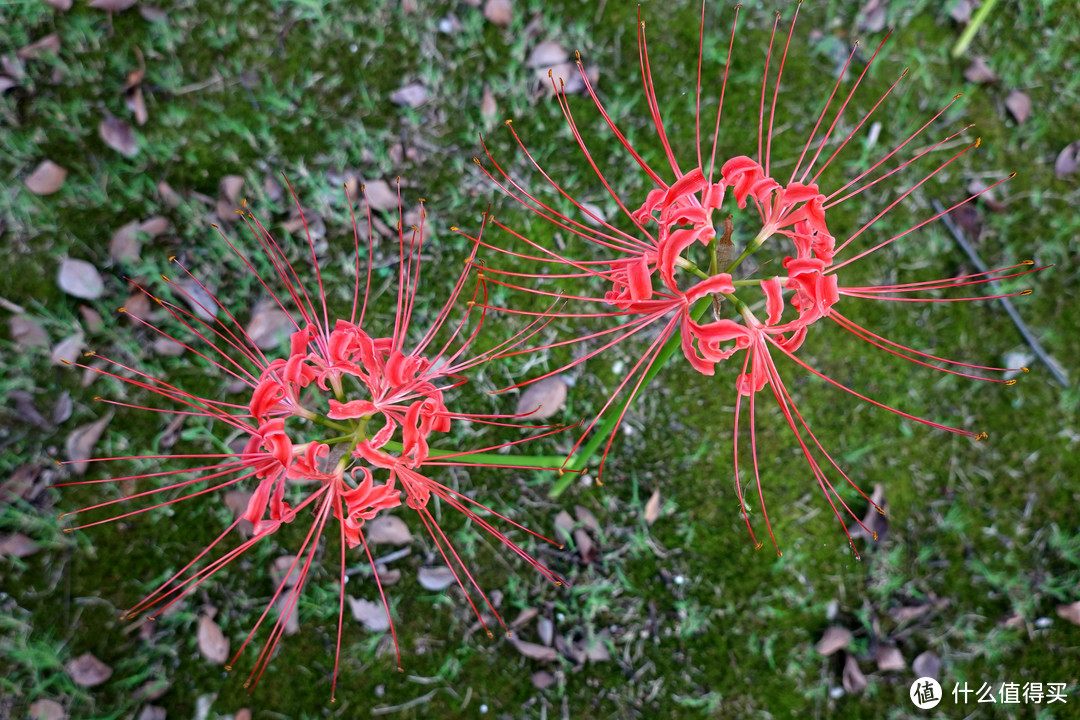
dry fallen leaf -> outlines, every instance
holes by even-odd
[[[64,12],[71,9],[73,0],[44,0],[45,4],[61,12]]]
[[[549,418],[557,414],[562,408],[566,400],[568,387],[566,383],[560,376],[556,375],[538,381],[527,386],[522,393],[519,398],[515,414],[519,420],[533,419],[542,420]]]
[[[224,635],[221,629],[209,615],[201,615],[197,635],[197,642],[200,653],[208,662],[219,665],[223,664],[228,660],[229,646],[229,641]]]
[[[368,543],[381,544],[405,545],[412,541],[412,536],[406,524],[400,517],[393,515],[379,515],[371,520],[365,522],[363,527],[364,535]]]
[[[121,12],[135,5],[138,0],[92,0],[88,4],[89,7],[103,10],[112,13]]]
[[[76,428],[67,438],[65,444],[68,459],[73,462],[69,466],[74,473],[81,475],[85,473],[88,466],[87,461],[93,456],[93,449],[105,428],[111,420],[112,416],[111,412],[96,421]]]
[[[298,602],[293,602],[283,627],[283,631],[285,635],[290,636],[297,634],[300,630],[300,626],[298,612]],[[283,594],[276,600],[274,606],[276,612],[279,618],[289,604],[290,599],[288,594]]]
[[[1005,105],[1010,114],[1014,117],[1018,124],[1024,123],[1030,115],[1032,110],[1032,104],[1029,96],[1024,92],[1017,90],[1010,91],[1005,100]]]
[[[83,319],[83,326],[92,334],[100,332],[104,329],[104,321],[101,315],[92,307],[85,305],[79,305],[79,312]]]
[[[1055,162],[1055,174],[1059,179],[1063,179],[1067,176],[1076,172],[1080,163],[1080,140],[1071,143],[1064,148],[1058,155]]]
[[[299,581],[303,563],[296,563],[296,556],[291,554],[277,557],[271,564],[270,571],[273,584],[275,588],[279,588],[284,581],[284,588],[293,588]]]
[[[245,330],[250,339],[257,348],[264,350],[271,350],[276,348],[294,331],[296,327],[290,316],[275,305],[268,303],[260,303],[256,307]]]
[[[846,692],[850,694],[856,694],[860,693],[867,688],[868,683],[858,664],[854,656],[847,654],[842,674],[842,684]]]
[[[140,5],[139,12],[141,17],[148,22],[157,23],[163,23],[167,21],[168,17],[168,13],[164,10],[156,6],[150,5]],[[236,719],[239,720],[239,714]]]
[[[67,715],[62,705],[53,700],[45,699],[35,701],[29,706],[29,716],[30,720],[65,720]]]
[[[857,27],[861,31],[872,32],[879,32],[885,28],[886,24],[886,7],[882,0],[869,0],[862,8],[859,13]]]
[[[154,354],[163,357],[178,357],[184,354],[185,348],[183,344],[174,340],[159,335],[153,342],[152,347]]]
[[[554,648],[520,640],[515,637],[511,637],[511,642],[514,646],[523,656],[543,662],[554,662],[557,658],[557,653]]]
[[[138,716],[137,720],[166,720],[167,716],[167,712],[164,707],[152,705],[146,705],[142,710]]]
[[[48,335],[40,323],[32,317],[25,315],[15,315],[8,318],[9,329],[12,341],[21,349],[27,349],[35,347],[48,347],[50,343]]]
[[[384,632],[390,629],[390,619],[383,604],[355,598],[348,596],[349,606],[354,619],[362,623],[369,632]]]
[[[455,577],[451,569],[446,566],[438,566],[434,567],[421,567],[418,571],[418,580],[421,586],[430,591],[439,591],[443,590],[455,582]]]
[[[490,22],[498,26],[505,27],[509,25],[513,18],[513,10],[510,0],[487,0],[483,10],[485,18]]]
[[[38,58],[41,54],[46,53],[56,54],[60,52],[61,44],[60,39],[58,35],[54,33],[46,36],[21,48],[16,52],[16,56],[20,59],[26,60]]]
[[[363,193],[366,200],[371,209],[375,211],[385,211],[398,208],[398,193],[392,189],[388,183],[382,180],[375,180],[364,184],[363,189]]]
[[[537,622],[537,632],[542,642],[546,646],[551,646],[554,639],[554,623],[552,619],[548,617],[540,617]]]
[[[41,489],[36,482],[41,472],[41,467],[30,463],[18,466],[6,480],[0,483],[0,504],[13,502],[20,498],[24,500],[31,501],[39,494]]]
[[[556,680],[555,676],[546,671],[538,671],[531,676],[531,681],[534,687],[541,690],[546,689],[555,684]]]
[[[222,197],[234,206],[238,206],[240,202],[244,181],[244,177],[237,175],[226,175],[221,180],[219,184],[219,190]]]
[[[609,637],[607,631],[602,631],[600,635],[594,637],[587,643],[585,651],[585,657],[591,662],[605,662],[611,660],[611,654],[605,639]]]
[[[567,511],[563,510],[556,515],[554,522],[556,533],[556,540],[563,542],[570,538],[574,524],[574,520]]]
[[[930,677],[936,680],[940,677],[941,662],[937,655],[931,651],[925,651],[916,657],[912,664],[912,671],[916,677]]]
[[[78,332],[61,341],[54,346],[51,353],[51,360],[54,365],[67,365],[75,362],[81,354],[84,343],[84,338],[82,332]]]
[[[126,90],[124,94],[125,106],[132,113],[137,125],[142,126],[148,121],[148,112],[140,84],[134,86]]]
[[[54,425],[58,425],[64,422],[71,417],[73,409],[73,403],[69,391],[65,391],[59,395],[54,403],[50,417],[51,421]]]
[[[0,536],[0,557],[22,558],[33,554],[38,551],[39,547],[32,539],[25,535],[20,533],[14,533],[16,534]]]
[[[407,106],[411,108],[418,108],[427,102],[428,98],[428,93],[425,87],[419,83],[410,83],[391,92],[389,97],[392,102],[398,105]]]
[[[974,6],[978,4],[978,0],[961,0],[952,5],[949,13],[951,18],[958,23],[964,24],[970,21]]]
[[[890,671],[901,671],[906,669],[907,665],[901,652],[894,646],[882,645],[877,648],[875,655],[875,659],[878,669],[883,672]]]
[[[25,179],[24,184],[31,193],[38,195],[48,195],[56,192],[62,187],[67,175],[66,170],[50,160],[44,160]]]
[[[660,494],[658,488],[651,495],[645,506],[644,514],[644,518],[647,524],[651,526],[660,516]]]
[[[180,296],[196,316],[207,322],[213,321],[218,312],[219,308],[210,291],[205,285],[190,278],[186,278],[174,283],[179,292]]]
[[[821,655],[828,656],[847,647],[852,639],[852,634],[848,629],[838,626],[830,626],[826,630],[822,638],[816,646],[816,651]]]
[[[492,126],[498,114],[498,106],[489,84],[485,83],[480,105],[480,113],[485,126],[490,127]]]
[[[574,542],[583,563],[587,565],[595,561],[599,554],[599,549],[588,534],[582,527],[573,532]]]
[[[100,137],[108,146],[126,157],[131,158],[137,154],[139,149],[137,139],[131,126],[110,113],[106,112],[105,117],[101,122],[98,127]]]
[[[1057,607],[1057,612],[1058,616],[1076,625],[1080,625],[1080,601],[1069,604],[1062,604]]]
[[[996,82],[997,76],[982,57],[975,57],[972,61],[971,65],[964,71],[964,78],[970,82],[986,84]]]
[[[67,664],[66,669],[68,674],[76,684],[82,687],[93,687],[104,683],[111,675],[114,670],[90,653],[85,653]]]
[[[563,46],[556,41],[545,41],[539,43],[533,47],[526,62],[526,66],[534,68],[548,68],[569,61],[569,54]]]
[[[168,206],[174,208],[178,207],[183,201],[183,197],[165,181],[163,180],[158,183],[157,187],[158,193],[161,197],[162,201]]]
[[[104,283],[98,271],[91,263],[81,260],[68,258],[61,262],[57,278],[59,287],[66,293],[83,299],[92,300],[99,298],[104,293]]]
[[[43,429],[49,428],[49,425],[42,414],[37,409],[34,397],[30,392],[19,390],[13,390],[8,393],[8,400],[14,405],[15,415],[21,422]]]

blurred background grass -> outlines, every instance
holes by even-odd
[[[106,414],[94,396],[146,402],[129,388],[50,363],[53,346],[81,333],[85,345],[203,392],[220,392],[222,378],[189,356],[164,355],[148,333],[114,313],[130,292],[126,277],[154,281],[176,254],[245,323],[264,293],[212,229],[226,175],[243,177],[241,196],[290,247],[304,273],[302,235],[288,230],[292,201],[273,184],[284,172],[306,211],[326,228],[319,245],[332,302],[343,308],[351,295],[351,231],[342,180],[402,180],[407,204],[425,197],[432,227],[419,320],[430,319],[449,289],[465,245],[448,226],[475,232],[489,203],[502,221],[542,241],[553,231],[496,192],[474,166],[479,130],[500,163],[537,180],[500,121],[509,117],[543,166],[579,197],[615,214],[527,59],[542,40],[580,50],[609,111],[646,158],[661,159],[641,93],[635,41],[636,5],[511,2],[505,27],[469,3],[371,3],[177,3],[165,10],[142,5],[113,14],[80,3],[64,13],[38,1],[0,5],[0,52],[13,86],[2,94],[0,223],[7,264],[0,288],[8,318],[23,310],[47,335],[39,346],[4,330],[0,478],[6,481],[0,528],[7,539],[0,565],[0,716],[25,717],[33,703],[53,699],[72,717],[127,718],[160,706],[172,717],[297,717],[391,715],[397,717],[787,717],[908,717],[913,661],[926,652],[940,658],[942,685],[1068,682],[1069,705],[953,705],[951,696],[928,716],[1075,717],[1080,631],[1056,610],[1079,599],[1077,391],[1060,387],[1037,362],[1014,388],[980,384],[893,361],[833,327],[811,337],[803,356],[828,375],[914,414],[990,433],[978,445],[884,413],[780,365],[823,443],[867,492],[879,484],[889,505],[888,533],[855,561],[789,434],[766,402],[758,415],[764,486],[783,557],[752,549],[732,486],[730,453],[734,368],[701,378],[675,363],[634,407],[616,441],[603,486],[579,483],[556,502],[546,499],[546,479],[512,471],[450,476],[494,507],[552,537],[560,509],[587,528],[600,553],[588,564],[573,546],[560,553],[525,544],[571,582],[559,589],[498,554],[487,539],[447,517],[457,547],[500,598],[503,615],[540,611],[517,630],[524,641],[543,642],[542,618],[569,646],[593,647],[593,659],[540,661],[469,629],[476,620],[456,589],[432,593],[417,584],[416,569],[437,559],[418,527],[391,594],[406,673],[398,674],[387,638],[347,621],[338,703],[328,704],[337,604],[332,540],[300,603],[301,633],[286,639],[253,696],[242,688],[253,654],[231,675],[200,657],[195,630],[208,607],[236,648],[273,594],[270,565],[300,538],[284,532],[202,588],[149,634],[119,615],[219,533],[232,514],[219,500],[189,501],[161,512],[68,535],[57,515],[119,494],[118,488],[48,490],[66,476],[52,465],[74,430]],[[935,125],[927,143],[974,121],[983,145],[943,171],[874,228],[880,241],[968,195],[969,185],[1019,173],[962,220],[977,249],[993,268],[1029,258],[1054,264],[1016,304],[1046,348],[1073,376],[1080,345],[1076,307],[1078,176],[1056,177],[1054,159],[1077,136],[1080,21],[1069,4],[1001,2],[962,59],[949,59],[965,3],[804,4],[780,96],[774,158],[792,158],[809,131],[853,40],[863,39],[859,69],[889,26],[897,30],[851,105],[857,118],[906,66],[911,72],[879,112],[876,142],[864,130],[834,165],[835,178],[855,175],[961,91],[966,96]],[[916,307],[850,301],[849,316],[893,340],[975,363],[998,364],[1028,348],[993,302]],[[675,146],[690,157],[699,7],[644,3],[653,71]],[[744,7],[722,146],[731,155],[754,151],[755,97],[774,7]],[[851,269],[871,282],[929,279],[973,271],[938,222]],[[580,366],[563,419],[588,418],[643,348],[627,345]],[[463,404],[510,413],[515,399],[483,393],[557,367],[572,356],[568,351],[498,362],[479,373]],[[638,203],[639,176],[584,97],[571,100],[595,157],[630,205]],[[136,454],[162,446],[169,419],[119,408],[95,448],[98,456]],[[830,228],[845,238],[920,176],[916,170],[830,213]],[[92,302],[65,295],[55,279],[63,257],[91,261],[105,277],[104,294]],[[169,230],[143,240],[135,257],[110,258],[110,238],[124,224],[157,216],[166,218]],[[393,245],[377,246],[376,324],[392,318]],[[64,666],[89,651],[114,670],[104,685],[79,687]],[[705,59],[722,63],[732,10],[711,3]],[[36,197],[23,182],[47,158],[68,170],[59,192]],[[176,453],[213,449],[212,428],[188,421],[174,440]],[[130,158],[104,143],[97,127],[110,113],[132,129]],[[849,649],[824,656],[815,649],[827,626],[851,630]],[[1029,96],[1031,114],[1021,123],[1005,107],[1012,90]],[[415,108],[394,102],[392,93],[412,84],[426,96]],[[882,647],[897,647],[905,667],[880,670]],[[964,78],[976,57],[994,73],[993,83]],[[644,521],[645,503],[658,489],[662,513],[652,526]],[[378,598],[369,582],[349,584],[351,596]],[[146,123],[133,116],[135,86],[145,101]],[[479,430],[462,445],[508,437]],[[129,471],[93,466],[88,480]],[[531,452],[567,450],[564,437]],[[485,86],[497,110],[485,113]]]

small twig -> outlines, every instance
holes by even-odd
[[[374,559],[374,566],[385,565],[407,556],[411,553],[411,549],[407,547],[390,553],[380,558]],[[345,571],[347,576],[351,576],[360,573],[365,575],[369,575],[373,573],[373,569],[371,565],[365,564]]]
[[[438,693],[440,689],[435,689],[424,695],[396,706],[379,706],[372,709],[369,714],[376,716],[390,714],[403,711],[427,703]]]
[[[998,299],[1026,342],[1042,363],[1047,366],[1054,378],[1064,387],[1069,388],[1069,382],[1055,361],[1041,346],[1037,339],[1023,320],[1008,297],[999,297]],[[941,203],[935,199],[931,201],[935,210],[955,241],[965,253],[980,273],[987,273],[989,269],[947,213]],[[989,280],[988,284],[995,293],[1002,294],[995,280]]]

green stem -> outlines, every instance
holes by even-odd
[[[972,17],[969,23],[951,50],[951,57],[958,58],[963,55],[972,41],[976,33],[992,10],[993,6],[996,4],[996,0],[985,0]]]
[[[533,456],[507,455],[491,453],[473,453],[463,454],[459,451],[434,448],[429,448],[428,457],[436,459],[442,457],[453,456],[468,462],[474,462],[482,464],[540,467],[555,469],[562,468],[565,458],[558,456]],[[404,451],[401,443],[394,441],[388,441],[384,447],[395,452]]]
[[[616,409],[609,410],[609,414],[595,430],[588,442],[576,453],[566,460],[562,467],[569,470],[582,470],[591,457],[596,453],[602,443],[611,435],[625,410],[636,396],[638,392],[634,392]],[[670,358],[680,349],[682,338],[678,335],[674,335],[666,343],[645,375],[637,391],[645,387],[655,377]],[[548,495],[554,499],[563,493],[576,477],[576,473],[563,475],[555,484]],[[711,305],[711,298],[701,298],[691,311],[691,317],[696,321],[702,317]]]

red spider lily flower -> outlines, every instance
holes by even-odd
[[[659,322],[659,332],[586,430],[587,435],[624,389],[635,395],[667,343],[678,331],[683,355],[695,371],[713,376],[716,364],[744,353],[736,381],[735,442],[735,485],[742,498],[738,453],[739,418],[743,397],[750,403],[751,458],[758,478],[754,417],[756,394],[769,387],[784,418],[802,448],[811,472],[843,525],[837,505],[859,522],[828,478],[835,472],[872,504],[825,451],[794,404],[772,359],[776,353],[786,356],[808,372],[874,405],[933,427],[979,439],[983,434],[917,417],[874,400],[808,366],[797,354],[811,326],[829,320],[881,350],[925,366],[990,382],[1014,383],[993,376],[1011,370],[963,363],[905,347],[856,324],[838,309],[842,297],[931,302],[955,299],[927,295],[932,291],[960,288],[1037,271],[1029,262],[987,273],[900,285],[846,287],[841,283],[844,267],[897,241],[982,193],[976,194],[894,236],[873,240],[873,246],[856,252],[852,243],[875,230],[875,223],[952,162],[980,144],[978,138],[941,161],[918,182],[900,192],[867,223],[839,243],[830,227],[830,209],[855,198],[917,161],[947,146],[968,128],[961,129],[902,160],[892,160],[942,116],[959,95],[868,168],[834,189],[821,188],[822,176],[906,74],[906,70],[841,137],[837,130],[852,98],[886,40],[878,46],[844,98],[838,101],[841,82],[856,55],[853,48],[788,177],[779,177],[771,163],[773,131],[780,86],[798,11],[792,19],[781,53],[776,49],[780,16],[776,15],[762,76],[756,145],[724,157],[721,148],[739,148],[742,124],[726,135],[721,132],[725,93],[735,47],[738,7],[733,20],[714,121],[702,108],[702,61],[705,39],[705,8],[703,3],[695,101],[695,165],[680,165],[668,136],[650,68],[644,22],[638,26],[641,79],[648,110],[668,168],[655,168],[635,149],[599,100],[578,58],[580,80],[614,139],[640,169],[644,186],[633,199],[620,196],[590,152],[568,103],[561,79],[551,78],[556,96],[569,127],[592,170],[622,215],[617,223],[601,217],[539,166],[510,122],[506,122],[521,151],[562,202],[575,208],[569,215],[513,177],[484,148],[488,162],[475,161],[500,189],[566,234],[568,249],[555,249],[492,221],[526,248],[518,250],[478,239],[483,247],[556,270],[552,272],[518,272],[485,266],[484,275],[492,282],[523,291],[603,306],[597,310],[563,315],[618,318],[618,325],[553,345],[604,339],[571,365],[594,356]],[[783,266],[784,272],[758,278],[735,278],[744,260],[756,254],[762,268]],[[730,194],[734,196],[735,214],[713,218]],[[748,237],[738,248],[733,241],[735,215]],[[712,298],[713,319],[701,321],[702,298]],[[702,154],[702,124],[713,132],[708,155]],[[621,415],[615,424],[599,465],[602,470]],[[764,300],[765,317],[750,309]],[[770,93],[770,65],[778,65]],[[763,497],[762,514],[772,537]],[[767,250],[781,263],[768,263]]]
[[[294,586],[283,581],[232,660],[234,664],[287,588],[281,609],[247,681],[257,683],[273,654],[315,559],[319,539],[334,520],[341,547],[339,619],[331,695],[336,689],[344,607],[346,550],[360,547],[375,570],[364,532],[365,521],[404,503],[418,515],[482,624],[475,596],[505,629],[505,624],[429,509],[433,497],[461,513],[558,585],[562,581],[493,523],[500,521],[550,543],[547,539],[430,476],[429,469],[444,465],[498,467],[508,466],[476,455],[523,442],[519,440],[460,453],[435,452],[428,445],[433,436],[446,434],[458,420],[495,424],[515,416],[477,415],[449,410],[444,393],[464,382],[462,373],[528,338],[531,331],[519,333],[488,352],[470,351],[484,318],[486,284],[472,270],[475,246],[448,299],[429,328],[417,338],[410,337],[421,272],[420,254],[425,218],[410,233],[398,222],[399,263],[397,305],[392,333],[372,336],[364,325],[371,285],[371,237],[369,233],[366,273],[354,217],[355,283],[351,313],[331,325],[318,258],[308,237],[319,292],[310,294],[282,248],[252,214],[240,213],[286,292],[276,294],[249,257],[222,233],[222,237],[295,326],[287,356],[267,357],[227,309],[223,319],[206,320],[176,303],[149,295],[188,332],[175,335],[144,318],[132,316],[147,328],[178,343],[248,389],[250,401],[240,404],[188,392],[166,380],[98,355],[112,366],[97,371],[163,397],[169,407],[145,407],[107,400],[128,407],[208,418],[248,437],[242,452],[168,456],[154,455],[100,460],[197,460],[200,466],[63,485],[168,478],[168,484],[78,510],[79,515],[124,501],[168,495],[156,504],[80,525],[82,529],[228,488],[248,488],[252,492],[245,511],[199,554],[131,610],[131,614],[156,608],[154,616],[183,597],[260,541],[305,516],[313,519],[287,575],[300,575]],[[243,519],[254,523],[253,535],[237,547],[214,556],[214,551]],[[464,296],[469,307],[460,320],[452,321],[453,309]],[[163,276],[173,289],[197,308],[197,298]],[[373,573],[389,620],[391,611],[377,572]],[[208,289],[187,270],[183,271],[207,293]],[[533,426],[550,433],[553,426]],[[398,650],[392,619],[389,626]]]

